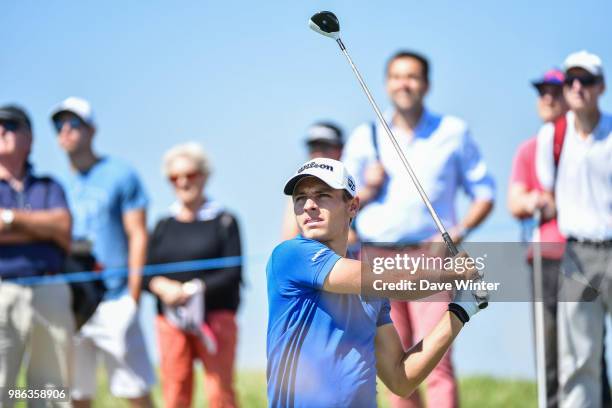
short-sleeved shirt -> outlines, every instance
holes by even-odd
[[[392,114],[386,114],[387,121],[405,155],[444,225],[448,227],[457,224],[457,218],[454,205],[458,190],[463,189],[471,199],[493,200],[495,193],[495,183],[479,150],[464,121],[452,116],[441,116],[425,110],[411,137],[391,122]],[[378,196],[360,211],[356,219],[356,230],[363,241],[378,242],[397,242],[410,243],[419,242],[437,233],[437,229],[392,144],[381,125],[377,123],[376,135],[379,157],[388,177]],[[358,189],[365,185],[364,175],[366,167],[376,161],[376,151],[372,138],[372,124],[363,124],[355,130],[345,145],[342,159],[349,173],[354,176]]]
[[[54,242],[36,242],[34,243],[12,244],[0,244],[0,278],[6,279],[39,276],[46,274],[58,273],[62,271],[65,254]],[[63,189],[56,181],[48,177],[35,177],[29,168],[24,181],[24,189],[20,192],[16,191],[5,180],[0,180],[0,208],[5,208],[31,211],[57,209],[68,209]]]
[[[65,185],[69,204],[73,217],[73,239],[87,239],[93,243],[93,254],[99,263],[105,268],[126,268],[128,263],[128,241],[123,222],[123,215],[133,210],[146,209],[148,201],[144,188],[135,171],[127,164],[117,159],[104,157],[87,171],[83,173],[73,171],[67,178]],[[127,286],[127,280],[125,276],[113,275],[104,279],[107,290],[107,297],[114,297],[124,292]]]
[[[512,183],[522,184],[527,191],[543,191],[543,190],[537,178],[535,161],[536,159],[536,153],[537,137],[532,137],[522,143],[519,147],[513,160],[510,181]],[[540,241],[550,243],[562,243],[566,241],[559,231],[556,218],[545,222],[540,225]],[[547,253],[543,255],[548,258],[557,259],[561,259],[563,252],[563,245],[557,246],[550,246]]]
[[[575,127],[575,114],[571,111],[566,114],[567,128],[556,176],[553,156],[554,124],[546,124],[540,130],[537,137],[536,164],[538,179],[544,189],[550,191],[554,189],[558,213],[559,228],[562,234],[580,239],[599,240],[612,240],[612,115],[602,113],[598,124],[587,138],[579,137]]]
[[[392,323],[389,315],[390,307],[387,299],[365,299],[358,295],[333,294],[322,290],[326,277],[341,257],[321,242],[299,237],[282,243],[274,249],[267,266],[267,277],[269,312],[267,335],[267,354],[268,402],[270,407],[344,407],[355,406],[376,407],[376,363],[374,343],[377,327]]]

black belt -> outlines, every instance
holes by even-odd
[[[612,247],[612,239],[604,240],[597,240],[583,239],[571,236],[567,238],[568,243],[569,242],[575,242],[586,245],[590,246],[601,247]]]

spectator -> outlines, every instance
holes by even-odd
[[[561,266],[565,279],[560,283],[562,291],[558,305],[558,360],[560,399],[560,407],[602,407],[601,361],[603,352],[603,330],[605,315],[609,316],[612,304],[612,193],[612,115],[602,112],[597,103],[605,88],[602,62],[598,56],[584,51],[569,54],[564,63],[565,77],[563,92],[570,110],[565,116],[566,131],[557,169],[555,170],[553,150],[555,128],[553,124],[546,124],[538,131],[536,152],[536,167],[538,179],[550,201],[554,192],[558,213],[557,217],[561,233],[567,237],[567,243]]]
[[[236,312],[240,302],[241,265],[222,268],[163,274],[145,280],[145,287],[157,296],[158,315],[157,326],[161,358],[161,371],[163,395],[166,408],[191,406],[193,391],[193,364],[196,359],[202,360],[205,370],[206,390],[210,407],[232,407],[237,406],[233,381],[237,337]],[[173,147],[163,157],[163,171],[173,186],[178,201],[171,206],[171,215],[158,221],[151,238],[149,253],[149,263],[154,264],[241,256],[240,237],[238,225],[233,215],[226,211],[220,203],[211,200],[203,191],[210,174],[209,161],[198,144],[188,143]]]
[[[342,154],[343,142],[343,132],[338,126],[330,122],[317,122],[308,129],[305,143],[308,150],[309,159],[320,158],[330,158],[335,160],[339,160]],[[299,232],[295,219],[292,200],[288,199],[283,220],[282,240],[286,240],[294,238]]]
[[[64,259],[70,245],[71,220],[63,190],[53,178],[36,176],[28,160],[33,139],[31,122],[24,110],[15,106],[7,105],[0,107],[0,391],[0,407],[9,407],[13,404],[7,400],[6,390],[15,388],[26,350],[29,354],[26,371],[28,389],[42,389],[49,386],[60,388],[70,386],[70,358],[72,354],[71,338],[74,332],[74,323],[70,302],[70,287],[64,283],[33,285],[18,283],[15,279],[50,275],[62,272]],[[46,406],[44,401],[29,401],[32,407]],[[66,403],[60,406],[70,406]]]
[[[557,336],[557,318],[558,284],[565,239],[558,230],[557,218],[548,219],[540,224],[540,241],[545,243],[542,247],[542,266],[543,278],[542,292],[544,308],[543,322],[544,326],[547,405],[550,408],[558,406]],[[534,216],[535,210],[550,211],[554,209],[554,203],[546,203],[546,195],[542,194],[542,189],[537,179],[535,162],[537,137],[533,136],[520,145],[514,158],[508,193],[508,207],[512,215],[523,223],[525,239],[530,235],[526,230],[531,230],[529,220]],[[568,109],[563,93],[564,73],[557,69],[550,69],[542,77],[532,83],[538,93],[537,106],[538,114],[543,123],[554,123],[564,118]],[[603,401],[610,401],[610,393],[607,376],[605,356],[602,355]],[[532,267],[532,252],[528,252],[528,265]]]
[[[141,273],[146,257],[147,235],[145,219],[146,215],[147,197],[138,176],[128,165],[117,159],[99,155],[93,151],[93,139],[96,129],[92,108],[86,100],[70,96],[52,110],[51,118],[58,135],[59,146],[67,153],[72,170],[66,183],[69,204],[74,217],[73,240],[90,244],[94,257],[105,268],[128,268],[128,274],[105,275],[104,281],[107,291],[104,298],[92,316],[74,338],[75,362],[72,396],[76,407],[89,407],[95,394],[98,355],[104,360],[111,392],[114,396],[128,399],[133,407],[151,406],[149,391],[155,379],[148,357],[138,319],[138,306],[141,284]]]
[[[565,240],[558,230],[556,219],[552,218],[540,225],[541,241],[549,243],[557,243],[557,245],[542,245],[542,292],[543,299],[533,299],[539,301],[543,300],[544,308],[543,322],[544,328],[544,340],[546,380],[547,406],[551,408],[556,407],[558,402],[557,357],[557,326],[556,322],[558,283],[563,245]],[[536,137],[532,137],[521,144],[514,158],[508,193],[508,206],[512,215],[523,222],[524,230],[528,229],[526,221],[534,216],[536,209],[551,211],[555,205],[551,203],[546,207],[545,196],[541,194],[542,189],[538,183],[535,169]],[[567,112],[567,105],[563,96],[563,84],[564,76],[563,72],[557,69],[551,69],[546,72],[543,77],[532,83],[538,93],[537,106],[538,114],[543,123],[553,123]],[[531,251],[528,258],[529,266],[533,267]],[[523,237],[529,236],[525,230]]]
[[[386,89],[395,109],[386,114],[386,120],[415,171],[420,177],[425,190],[445,226],[450,226],[449,232],[454,242],[460,243],[470,231],[482,222],[492,209],[494,194],[494,182],[465,123],[458,118],[435,114],[424,107],[424,99],[429,89],[429,61],[423,56],[413,52],[401,51],[391,57],[386,68]],[[420,255],[431,242],[441,242],[441,238],[425,206],[416,192],[390,141],[379,123],[366,123],[356,129],[347,142],[342,156],[348,171],[356,176],[359,197],[362,203],[369,203],[360,212],[356,220],[356,230],[365,247],[375,248],[384,257],[385,246],[414,246]],[[406,350],[430,332],[443,313],[450,298],[448,293],[440,293],[428,301],[412,302],[392,301],[391,317]],[[430,407],[455,407],[458,403],[457,388],[449,351],[427,379],[427,400]],[[456,195],[461,187],[471,199],[471,205],[463,219],[458,221],[454,206]],[[416,391],[408,400],[392,396],[393,407],[421,406],[419,395]]]

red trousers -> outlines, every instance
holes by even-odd
[[[442,316],[448,309],[448,304],[450,297],[448,293],[442,292],[428,298],[434,301],[415,301],[411,302],[391,301],[391,318],[402,342],[404,349],[407,350],[431,332]],[[426,379],[426,394],[427,406],[433,408],[454,408],[458,406],[458,393],[451,358],[451,349],[449,349],[440,362]],[[392,394],[390,399],[392,408],[414,408],[423,406],[417,390],[408,399],[404,399]]]
[[[233,384],[234,363],[237,339],[237,327],[235,319],[235,313],[231,311],[212,311],[207,313],[207,322],[216,338],[218,346],[216,354],[210,354],[197,336],[183,331],[173,326],[162,316],[157,316],[157,326],[161,360],[161,377],[164,406],[168,408],[179,408],[191,406],[193,391],[193,366],[194,360],[199,359],[203,364],[205,372],[205,393],[208,398],[208,406],[212,408],[231,408],[237,406]]]
[[[437,324],[442,316],[448,309],[448,304],[451,300],[449,292],[441,292],[425,299],[410,302],[398,301],[391,301],[391,318],[401,340],[404,350],[408,350],[430,333]],[[427,406],[433,408],[456,408],[458,404],[458,392],[451,359],[451,350],[450,348],[426,379],[426,394]],[[431,253],[426,246],[407,246],[403,248],[391,249],[364,245],[361,255],[366,262],[376,257],[393,257],[397,254],[407,254],[412,257],[429,256],[440,256]],[[402,398],[390,392],[390,400],[392,408],[416,408],[424,406],[417,390],[408,398]]]

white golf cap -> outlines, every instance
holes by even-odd
[[[571,54],[567,56],[564,62],[563,67],[566,72],[572,68],[581,68],[596,76],[603,76],[603,70],[602,61],[600,57],[585,50],[583,50]]]
[[[356,194],[356,187],[354,179],[348,172],[342,162],[336,160],[325,158],[317,158],[304,163],[290,179],[285,183],[284,192],[287,195],[292,195],[295,187],[300,180],[305,177],[310,176],[316,177],[334,189],[345,189],[353,198]]]
[[[51,112],[51,119],[54,120],[56,116],[63,112],[70,112],[77,116],[84,122],[91,127],[95,127],[95,123],[93,111],[91,105],[87,100],[77,97],[68,97],[54,108]]]

